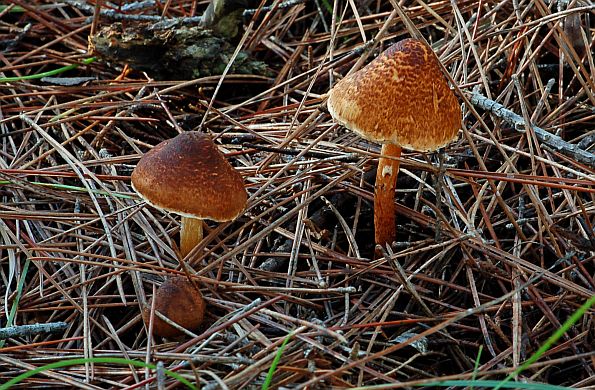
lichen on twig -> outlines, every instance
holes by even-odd
[[[24,325],[14,326],[4,328],[0,328],[0,339],[3,339],[17,337],[23,337],[41,334],[46,333],[55,333],[64,331],[68,326],[68,324],[64,322],[54,322],[52,323],[41,323]]]
[[[581,149],[578,145],[570,143],[540,127],[531,124],[533,130],[538,140],[553,149],[561,153],[574,159],[579,162],[587,165],[592,168],[595,168],[595,155],[585,150]],[[484,96],[477,92],[473,92],[470,97],[469,101],[476,106],[490,112],[497,117],[514,127],[514,129],[520,132],[524,132],[525,126],[525,121],[523,117],[506,108],[501,104]]]

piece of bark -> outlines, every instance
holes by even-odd
[[[139,24],[124,26],[120,23],[113,23],[100,29],[91,39],[92,51],[107,61],[123,65],[127,64],[137,70],[146,72],[152,77],[159,79],[189,79],[222,74],[225,68],[231,59],[236,46],[209,30],[198,27],[190,27],[184,26],[158,30],[151,28],[152,24]],[[230,73],[243,74],[266,75],[266,66],[263,62],[254,60],[245,52],[240,52],[233,62]]]
[[[238,34],[240,25],[243,17],[243,13],[246,8],[255,6],[260,2],[253,0],[211,0],[211,1],[202,16],[201,27],[210,29],[220,36],[228,38],[235,38]]]

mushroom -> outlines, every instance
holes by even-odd
[[[157,290],[153,298],[155,310],[175,323],[188,330],[195,330],[202,324],[205,313],[205,302],[200,291],[190,280],[184,277],[173,277],[166,280]],[[155,316],[153,326],[153,334],[164,337],[175,337],[184,333],[180,330],[175,328],[159,317]],[[147,307],[144,317],[145,322],[148,328],[150,316]]]
[[[393,242],[396,236],[394,195],[399,167],[399,159],[402,148],[425,152],[432,151],[444,146],[456,138],[460,126],[461,114],[459,103],[451,90],[442,72],[437,58],[432,50],[427,44],[415,39],[405,39],[393,45],[362,69],[342,79],[330,90],[327,103],[329,113],[337,122],[366,139],[383,144],[376,175],[374,211],[375,243],[382,245]]]
[[[141,158],[131,176],[133,189],[148,203],[157,208],[181,215],[180,252],[184,258],[202,239],[202,219],[209,219],[220,222],[233,220],[246,208],[247,196],[241,175],[232,167],[208,136],[198,132],[190,131],[182,133],[171,139],[161,142]]]

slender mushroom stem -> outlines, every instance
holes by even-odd
[[[201,219],[186,217],[182,216],[181,221],[180,244],[180,248],[181,256],[184,257],[202,240],[203,236],[203,223]]]
[[[394,144],[383,144],[377,170],[375,187],[374,208],[375,243],[383,246],[387,243],[391,243],[396,239],[395,216],[395,204],[394,200],[396,185],[400,162],[398,159],[401,155],[401,147]]]

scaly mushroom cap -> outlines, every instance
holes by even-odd
[[[340,81],[330,90],[327,104],[329,112],[336,121],[364,138],[381,143],[392,143],[402,147],[419,151],[430,151],[435,150],[451,142],[457,135],[461,120],[461,113],[459,103],[450,89],[442,72],[434,52],[424,43],[414,39],[405,39],[391,46],[365,67]]]
[[[131,176],[133,188],[150,204],[156,207],[188,217],[213,220],[219,222],[233,220],[244,210],[247,200],[247,195],[241,175],[232,167],[207,135],[197,132],[184,132],[173,138],[160,143],[141,158]]]

